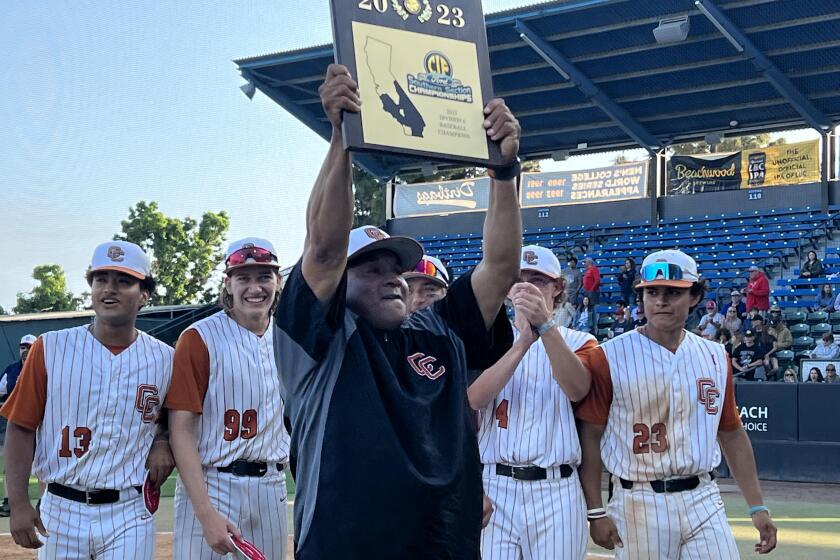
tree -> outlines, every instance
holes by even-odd
[[[224,257],[222,244],[229,228],[229,219],[226,212],[205,212],[199,222],[189,217],[182,219],[168,217],[161,212],[156,202],[141,201],[129,210],[128,219],[121,222],[122,233],[116,235],[115,239],[133,242],[142,247],[152,259],[152,274],[158,284],[156,293],[152,294],[151,303],[155,305],[178,305],[212,301],[217,296],[218,286],[211,283],[211,278]]]
[[[364,225],[371,225],[378,226],[385,223],[385,192],[386,186],[381,183],[374,176],[354,164],[352,171],[352,178],[354,193],[354,206],[353,227],[358,227]]]
[[[751,135],[723,138],[720,143],[713,146],[708,145],[705,141],[676,144],[669,146],[675,154],[685,155],[733,152],[758,148],[775,145],[783,145],[787,143],[785,138],[780,138],[772,142],[770,140],[770,134],[759,134],[757,135]]]
[[[61,266],[54,264],[37,265],[33,270],[32,277],[40,283],[28,294],[18,293],[16,304],[13,309],[15,313],[31,313],[51,311],[73,311],[78,309],[81,301],[68,290],[65,274]]]
[[[0,316],[10,315],[9,314],[9,313],[1,304],[0,306]]]

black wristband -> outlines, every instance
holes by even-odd
[[[506,166],[490,169],[489,175],[494,179],[504,181],[515,180],[521,174],[521,162],[518,156],[515,160]]]

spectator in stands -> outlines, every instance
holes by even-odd
[[[825,382],[822,374],[819,368],[815,367],[812,367],[809,372],[808,379],[804,382],[809,383],[823,383]]]
[[[628,257],[622,266],[618,275],[618,282],[621,292],[623,300],[628,303],[635,300],[635,294],[634,287],[637,282],[638,284],[639,276],[636,268],[634,259]]]
[[[569,302],[565,292],[561,296],[558,304],[555,310],[554,315],[555,320],[559,325],[567,328],[571,328],[575,317],[576,311],[575,307]]]
[[[723,305],[721,312],[725,317],[729,307],[734,307],[737,311],[737,317],[743,321],[746,315],[746,306],[742,299],[741,292],[734,288],[730,293],[730,301]]]
[[[577,309],[574,321],[574,329],[580,331],[592,333],[594,329],[595,321],[595,315],[594,306],[588,296],[584,295]]]
[[[824,267],[822,262],[818,259],[815,251],[812,250],[807,253],[807,258],[800,271],[800,278],[814,278],[824,276]]]
[[[729,343],[725,345],[725,349],[727,353],[730,357],[734,355],[733,352],[737,347],[743,343],[743,337],[741,332],[731,333],[731,338]]]
[[[584,260],[585,270],[582,280],[583,294],[588,297],[591,302],[596,305],[600,302],[600,292],[601,276],[599,271],[592,258],[587,258]]]
[[[577,306],[582,283],[582,278],[581,271],[577,267],[577,259],[572,255],[568,260],[568,266],[561,271],[566,284],[566,291],[568,302],[573,306]]]
[[[639,296],[637,296],[636,305],[631,312],[631,320],[633,321],[634,327],[639,327],[645,325],[647,322],[645,315],[644,308],[642,304],[641,300]]]
[[[837,373],[835,364],[828,364],[826,367],[825,383],[840,383],[840,377]]]
[[[717,306],[714,300],[708,300],[705,305],[706,313],[701,319],[697,327],[694,332],[707,339],[714,339],[717,332],[718,328],[722,326],[724,318],[717,310]]]
[[[828,332],[822,335],[821,344],[819,342],[814,349],[810,351],[809,356],[814,359],[819,359],[832,360],[837,358],[840,353],[840,349],[834,342],[832,333]]]
[[[690,313],[686,321],[685,329],[692,332],[695,332],[704,316],[706,315],[706,311],[704,307],[698,304]]]
[[[762,348],[764,358],[765,374],[766,380],[773,380],[779,374],[778,361],[774,354],[778,350],[776,338],[771,334],[765,324],[764,318],[758,315],[752,320],[752,329],[755,334],[755,339],[756,345]]]
[[[732,336],[729,330],[724,327],[719,327],[715,335],[715,340],[721,344],[726,348],[731,345]],[[727,348],[727,354],[729,351]]]
[[[767,332],[774,337],[776,341],[776,350],[789,350],[792,346],[793,338],[792,334],[788,328],[784,317],[774,318],[771,317],[770,322],[770,327]]]
[[[775,320],[779,320],[783,318],[781,308],[778,304],[774,303],[770,308],[769,313],[769,320],[771,321]]]
[[[726,311],[723,317],[722,327],[731,334],[730,335],[741,331],[742,321],[738,315],[737,308],[731,305]]]
[[[747,312],[754,308],[765,313],[769,308],[769,293],[770,295],[769,281],[765,273],[758,267],[754,265],[749,267],[749,281],[745,290],[747,296],[746,307]]]
[[[796,371],[793,367],[789,367],[785,370],[783,378],[783,382],[788,383],[798,383],[798,378],[797,380],[798,375]]]
[[[628,314],[624,309],[620,309],[615,312],[614,318],[614,322],[610,328],[608,336],[611,338],[621,335],[634,329],[634,325]]]
[[[813,306],[808,309],[811,311],[823,311],[832,312],[834,307],[835,297],[832,290],[832,286],[826,283],[822,285],[821,289],[814,302]]]
[[[839,291],[834,302],[832,306],[832,309],[828,310],[829,312],[840,311],[840,291]]]
[[[755,333],[751,330],[747,330],[744,334],[744,342],[732,351],[731,364],[734,370],[733,377],[748,381],[752,381],[756,379],[757,372],[759,377],[763,377],[764,369],[764,350],[755,343]]]

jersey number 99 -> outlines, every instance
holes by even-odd
[[[240,437],[247,440],[256,436],[257,432],[257,411],[253,409],[248,409],[241,413],[235,409],[228,409],[224,415],[224,434],[223,436],[225,441],[234,441]]]

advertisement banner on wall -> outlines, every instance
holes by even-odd
[[[742,161],[741,152],[721,154],[712,154],[700,156],[674,155],[670,158],[668,169],[668,195],[679,195],[730,190],[736,190],[740,188],[742,172]]]
[[[601,202],[641,198],[646,196],[646,186],[648,162],[644,161],[586,170],[531,173],[523,173],[521,178],[520,203],[523,208]]]
[[[797,424],[798,413],[797,406],[798,399],[797,384],[767,383],[739,383],[735,385],[737,407],[744,428],[752,439],[779,440],[795,441],[798,435]]]
[[[486,211],[488,207],[489,187],[490,179],[486,177],[478,178],[438,182],[396,185],[394,195],[393,211],[396,218],[416,216],[446,214],[463,212]]]
[[[741,151],[741,188],[750,188],[818,182],[821,180],[820,159],[820,148],[818,139],[813,141]]]

